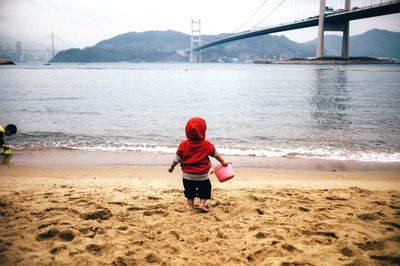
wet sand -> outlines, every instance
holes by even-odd
[[[174,154],[156,153],[132,152],[110,152],[88,151],[64,150],[45,149],[43,150],[34,150],[14,151],[14,155],[11,161],[13,165],[18,165],[63,167],[70,166],[76,167],[79,166],[87,167],[94,166],[162,166],[169,165],[174,157]],[[290,157],[281,157],[277,158],[249,156],[224,156],[225,159],[233,163],[235,167],[260,168],[265,169],[288,170],[321,171],[363,171],[395,171],[400,172],[400,162],[391,163],[389,162],[368,162],[320,159],[310,159]],[[213,159],[211,163],[217,163]]]
[[[306,162],[302,160],[286,158],[282,160],[260,160],[256,158],[229,158],[235,165],[236,177],[229,182],[219,183],[212,175],[213,199],[207,202],[210,213],[188,212],[183,194],[179,167],[171,174],[167,172],[171,155],[144,155],[48,151],[42,152],[24,151],[15,153],[10,165],[0,165],[0,265],[86,265],[298,265],[343,265],[400,264],[400,174],[396,164],[366,164],[354,162],[320,161]]]

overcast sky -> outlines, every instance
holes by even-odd
[[[119,34],[134,31],[139,32],[151,30],[176,30],[187,34],[191,34],[191,19],[201,19],[201,26],[202,34],[209,34],[230,33],[234,31],[253,15],[258,8],[261,10],[240,30],[248,30],[264,19],[281,1],[277,0],[195,0],[115,0],[111,1],[99,0],[0,0],[0,33],[22,40],[34,41],[41,40],[52,31],[74,47],[92,46],[102,40],[110,38]],[[400,15],[396,14],[351,22],[350,34],[354,35],[362,33],[373,28],[377,28],[400,32]],[[305,42],[317,37],[317,27],[306,29],[280,33],[297,42]],[[300,6],[293,0],[287,0],[285,4],[277,9],[275,23],[280,22],[277,18],[298,18],[302,16],[308,16],[305,11],[298,11],[297,16],[290,14],[290,8]],[[298,2],[318,4],[319,0],[296,1]],[[308,7],[309,12],[316,13],[312,8]],[[326,0],[328,5],[330,0]]]

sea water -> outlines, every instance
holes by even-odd
[[[181,140],[185,138],[184,128],[188,119],[195,116],[203,117],[208,123],[207,138],[213,142],[222,154],[278,157],[283,156],[368,161],[400,162],[400,65],[363,65],[341,66],[230,64],[190,64],[104,63],[100,64],[66,64],[2,66],[0,70],[0,124],[15,123],[18,127],[18,134],[5,140],[16,148],[59,148],[108,151],[139,151],[161,153],[173,153]]]

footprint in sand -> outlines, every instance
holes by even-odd
[[[44,232],[39,234],[36,236],[36,240],[39,241],[51,239],[57,236],[62,240],[65,241],[71,241],[75,238],[75,234],[74,232],[70,230],[62,231],[61,232],[57,229],[52,228]]]
[[[165,217],[169,215],[169,212],[168,211],[160,210],[151,210],[149,211],[144,211],[143,214],[145,216],[147,216],[160,215]]]
[[[349,257],[353,257],[355,254],[353,250],[347,247],[345,247],[341,249],[340,252],[343,255]]]
[[[61,246],[57,246],[51,249],[49,252],[54,255],[59,253],[64,250],[68,248],[67,247],[66,245],[59,245]]]
[[[128,211],[137,211],[144,210],[144,208],[143,207],[135,206],[130,206],[132,207],[128,207],[127,210]]]
[[[299,250],[297,248],[290,244],[282,244],[281,248],[290,252],[295,252],[293,251]]]
[[[74,201],[74,205],[82,207],[88,206],[92,204],[92,203],[84,199],[81,199],[77,200],[75,203]]]
[[[259,232],[254,236],[258,239],[263,239],[267,238],[267,235],[263,232]]]
[[[41,195],[43,195],[43,198],[47,198],[46,199],[53,195],[54,193],[51,192],[47,192]]]
[[[367,213],[358,215],[357,218],[364,221],[371,221],[376,220],[382,217],[385,217],[385,214],[381,212],[376,212],[374,213]]]
[[[308,212],[311,210],[305,207],[299,206],[301,207],[298,207],[299,210],[303,212]]]
[[[225,239],[229,238],[227,234],[222,231],[218,231],[217,236],[219,238]]]
[[[81,218],[85,220],[108,220],[112,215],[111,211],[107,209],[103,209],[105,210],[100,210],[92,212],[89,212],[81,215]]]
[[[260,226],[258,225],[253,225],[255,226],[251,226],[247,229],[249,229],[249,231],[253,231],[260,228]]]
[[[137,265],[137,263],[133,261],[134,262],[128,262],[128,263],[123,259],[125,258],[119,257],[111,263],[113,264],[111,265],[116,266],[122,266],[133,265]]]
[[[329,237],[333,238],[338,239],[338,238],[335,232],[331,232],[327,231],[329,232],[321,231],[302,231],[303,235],[309,236],[311,235],[322,236]]]
[[[59,234],[59,230],[55,229],[51,229],[47,231],[39,234],[36,237],[36,238],[38,241],[42,240],[46,240],[54,237],[58,235]]]
[[[275,240],[271,241],[271,246],[274,246],[280,242],[278,241]]]
[[[90,254],[98,256],[102,254],[102,247],[96,244],[90,244],[85,247],[86,251],[88,251]]]
[[[175,237],[176,240],[180,240],[180,235],[175,231],[170,231],[170,234]]]
[[[260,195],[255,195],[251,194],[250,196],[249,194],[249,198],[254,201],[261,202],[265,202],[268,198],[269,197],[258,196]]]
[[[89,227],[84,227],[79,229],[80,232],[86,237],[90,238],[94,238],[96,235],[97,234],[104,234],[105,232],[104,228],[100,227],[96,227],[88,226]]]
[[[356,243],[357,247],[365,251],[370,250],[383,250],[385,242],[383,241],[368,241],[364,243]]]
[[[155,263],[159,262],[159,258],[153,253],[150,253],[146,255],[145,259],[147,263]]]
[[[66,241],[72,241],[75,237],[75,236],[74,232],[73,232],[69,230],[65,231],[63,231],[58,234],[58,236],[61,240]]]
[[[68,198],[68,201],[73,201],[81,199],[80,197],[72,197],[72,196]]]
[[[147,199],[152,200],[161,200],[162,198],[155,196],[148,196]]]
[[[258,214],[263,215],[264,215],[264,210],[260,208],[257,208],[256,210]]]

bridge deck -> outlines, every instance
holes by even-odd
[[[318,16],[317,16],[299,21],[297,21],[287,24],[279,25],[275,27],[254,31],[248,31],[221,39],[202,45],[193,49],[193,51],[199,51],[207,48],[225,43],[234,41],[268,34],[304,28],[310,27],[317,26],[319,21]],[[366,8],[361,8],[353,10],[337,12],[328,14],[325,15],[325,22],[339,22],[348,21],[372,17],[392,14],[396,13],[400,13],[400,1],[392,1],[392,2],[384,4],[373,6]]]

